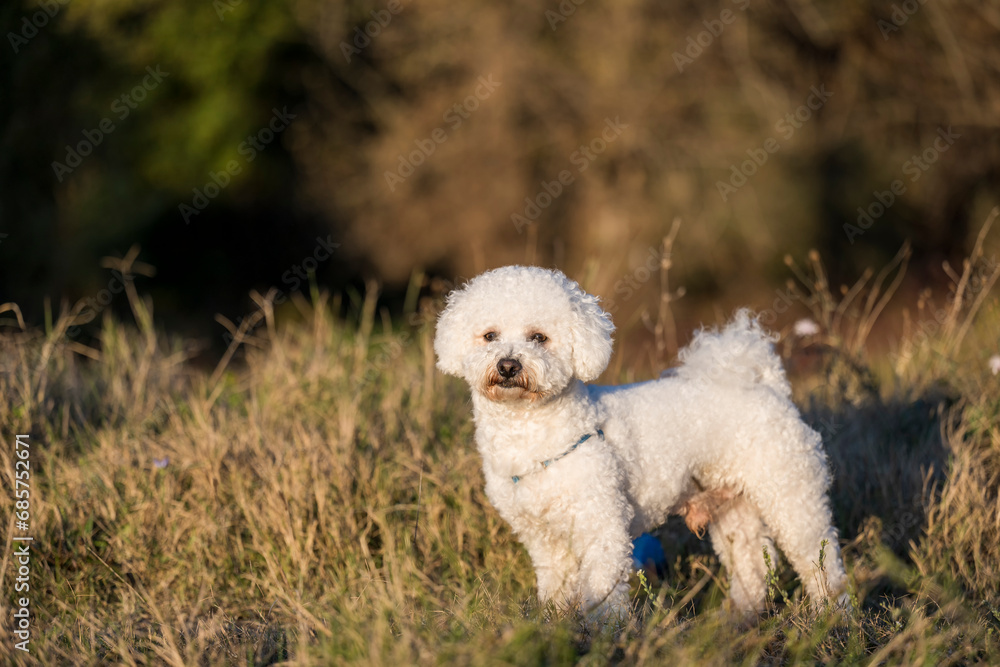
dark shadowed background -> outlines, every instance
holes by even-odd
[[[390,312],[400,313],[407,287],[433,295],[485,269],[517,261],[557,266],[603,297],[621,328],[638,328],[660,294],[663,238],[679,218],[669,283],[687,290],[674,307],[684,330],[743,304],[772,309],[790,273],[783,260],[818,249],[835,285],[855,280],[866,267],[880,268],[909,240],[914,250],[902,295],[948,285],[942,261],[960,262],[1000,193],[1000,5],[958,0],[823,3],[808,0],[693,2],[505,2],[257,0],[35,0],[3,3],[0,89],[0,303],[17,302],[29,324],[43,324],[47,298],[54,312],[82,302],[79,337],[94,336],[104,313],[127,313],[128,304],[102,257],[122,257],[138,245],[137,285],[154,302],[159,325],[205,338],[217,351],[225,345],[216,312],[236,321],[253,308],[249,290],[309,291],[309,285],[350,293],[377,279]],[[781,323],[796,318],[796,306],[781,303]]]

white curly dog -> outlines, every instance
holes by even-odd
[[[707,526],[715,550],[730,576],[730,600],[735,610],[745,613],[761,609],[765,602],[767,569],[762,549],[775,556],[773,538],[802,579],[812,601],[843,597],[846,578],[826,492],[830,481],[820,435],[804,423],[790,398],[791,390],[769,336],[744,309],[720,332],[701,331],[679,356],[683,363],[661,379],[622,386],[585,385],[604,371],[611,355],[614,326],[595,298],[558,271],[534,267],[508,266],[484,273],[450,294],[438,322],[434,346],[440,371],[464,378],[471,387],[477,442],[483,461],[487,496],[526,547],[535,567],[540,600],[589,611],[599,618],[628,613],[632,538],[663,523],[670,514],[683,514],[689,527],[699,533]]]

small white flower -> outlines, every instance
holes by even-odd
[[[153,463],[156,468],[165,468],[169,463],[169,457],[165,457],[161,459],[154,458]]]
[[[988,365],[993,375],[997,375],[1000,371],[1000,355],[992,355],[988,361]]]
[[[794,323],[793,328],[794,334],[799,337],[811,336],[820,333],[820,327],[816,322],[808,318],[798,320]]]

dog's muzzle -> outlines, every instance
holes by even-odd
[[[514,379],[522,370],[522,365],[517,360],[510,358],[503,358],[497,364],[497,372],[504,381],[509,381]]]
[[[530,369],[524,367],[522,363],[516,359],[506,356],[498,361],[487,370],[482,387],[485,395],[492,400],[497,401],[517,400],[526,399],[535,400],[541,396],[538,392],[535,378]]]

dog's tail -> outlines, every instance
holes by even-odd
[[[683,363],[676,370],[677,376],[694,381],[709,381],[733,385],[765,384],[784,397],[791,397],[791,390],[779,357],[774,351],[773,342],[778,338],[764,329],[748,309],[741,309],[722,330],[699,330],[689,345],[680,351],[679,358]]]

